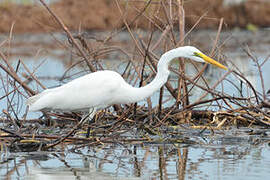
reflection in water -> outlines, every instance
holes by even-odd
[[[1,166],[0,173],[1,177],[15,178],[16,177],[25,177],[25,179],[57,179],[61,178],[70,179],[123,179],[127,180],[138,179],[228,179],[234,178],[251,179],[255,177],[259,179],[270,175],[269,164],[270,166],[269,147],[264,143],[256,143],[262,137],[256,137],[232,136],[224,137],[222,134],[213,136],[209,135],[206,139],[202,139],[203,145],[195,145],[184,147],[180,144],[165,144],[131,145],[105,145],[97,147],[93,147],[67,146],[64,152],[54,152],[42,154],[42,152],[38,152],[31,154],[24,154],[22,153],[12,154],[7,161],[5,166]]]
[[[26,175],[25,179],[30,180],[42,180],[40,179],[49,180],[59,180],[60,178],[64,178],[65,180],[72,179],[83,179],[108,180],[116,179],[129,180],[136,180],[141,178],[129,177],[116,177],[111,174],[97,171],[92,162],[86,162],[90,164],[88,164],[84,167],[66,167],[48,168],[44,168],[44,167],[40,168],[34,165],[29,169],[29,173]]]

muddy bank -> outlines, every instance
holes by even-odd
[[[155,27],[163,27],[168,24],[165,13],[166,14],[170,13],[163,9],[163,5],[155,0],[147,9],[145,1],[129,1],[128,3],[125,1],[120,1],[119,6],[114,1],[102,0],[81,0],[79,1],[69,0],[54,2],[50,6],[58,16],[62,18],[66,25],[72,30],[76,30],[80,27],[85,30],[108,30],[116,28],[123,27],[124,23],[123,19],[126,19],[133,27],[150,28],[150,21],[155,24]],[[206,1],[192,0],[185,2],[184,6],[186,15],[186,24],[189,28],[193,26],[203,14],[207,13],[204,19],[198,24],[197,28],[217,28],[220,18],[223,18],[227,28],[238,27],[245,28],[247,24],[254,24],[261,27],[268,27],[270,24],[270,1],[258,1],[248,0],[239,4],[229,5],[221,0],[210,0]],[[1,14],[0,15],[0,33],[9,32],[12,23],[15,23],[14,32],[18,33],[29,32],[37,32],[58,31],[59,27],[45,9],[37,3],[34,5],[21,5],[8,3],[0,5]],[[177,4],[175,3],[172,10],[172,13],[175,17],[174,25],[177,25]],[[143,13],[140,12],[144,9]]]

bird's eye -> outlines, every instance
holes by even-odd
[[[201,58],[200,54],[196,52],[195,53],[194,51],[193,56],[200,57]]]

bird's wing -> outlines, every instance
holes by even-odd
[[[105,107],[111,105],[113,97],[116,91],[120,86],[123,80],[123,79],[118,73],[111,71],[99,71],[101,72],[92,73],[70,82],[60,88],[61,94],[68,96],[68,100],[62,99],[66,102],[66,106],[72,107],[73,110],[77,108],[82,109],[93,107]]]
[[[88,109],[92,107],[96,107],[101,108],[109,106],[113,103],[113,98],[115,94],[117,89],[124,80],[118,73],[111,71],[99,71],[81,77],[59,87],[48,90],[48,92],[45,91],[40,94],[28,99],[28,104],[30,104],[30,109],[37,111],[37,110],[46,109],[73,110],[83,110]]]

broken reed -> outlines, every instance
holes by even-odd
[[[159,134],[163,132],[161,128],[165,129],[175,125],[180,127],[184,123],[196,128],[204,128],[217,129],[234,125],[240,125],[249,126],[253,124],[266,126],[270,125],[270,119],[269,114],[264,108],[270,107],[266,97],[261,70],[263,65],[268,59],[267,57],[261,65],[248,49],[246,52],[250,58],[254,61],[258,69],[263,87],[263,94],[258,93],[249,81],[238,70],[230,70],[217,80],[215,84],[210,86],[202,75],[207,66],[205,65],[202,69],[193,64],[197,71],[197,75],[193,77],[186,77],[185,72],[184,64],[182,60],[177,69],[170,68],[179,78],[178,84],[175,90],[169,80],[161,90],[157,107],[153,107],[150,97],[147,100],[147,108],[136,105],[115,105],[114,109],[116,113],[101,113],[97,119],[100,119],[89,125],[85,125],[81,128],[84,129],[88,126],[92,128],[92,134],[98,135],[102,135],[103,139],[98,139],[94,138],[81,140],[81,142],[101,143],[118,140],[120,143],[126,141],[119,135],[130,130],[134,127],[138,127],[146,133],[155,134]],[[138,65],[131,60],[126,67],[122,75],[128,80],[134,84],[139,81],[139,86],[142,86],[151,80],[156,74],[156,67],[159,55],[154,52],[158,49],[162,49],[163,52],[176,47],[184,45],[185,39],[190,33],[200,22],[206,14],[198,18],[198,21],[186,34],[184,21],[185,17],[183,1],[179,0],[175,4],[175,1],[146,1],[139,10],[136,6],[128,5],[139,13],[133,19],[128,21],[125,16],[125,9],[123,9],[118,0],[115,0],[125,26],[111,32],[107,38],[103,39],[96,37],[89,38],[85,33],[72,34],[61,19],[41,0],[40,1],[43,5],[54,18],[66,34],[70,44],[69,48],[78,58],[83,60],[91,72],[93,72],[99,69],[104,69],[98,61],[101,57],[116,51],[121,54],[130,59],[136,58],[142,65]],[[17,115],[20,104],[15,102],[15,95],[23,99],[37,93],[30,88],[28,83],[33,82],[45,90],[45,86],[42,83],[35,75],[23,62],[19,60],[15,69],[8,59],[8,52],[5,53],[0,51],[1,60],[0,68],[6,72],[6,79],[1,78],[4,89],[6,94],[0,98],[2,99],[6,98],[8,103],[6,108],[3,112],[6,119],[2,122],[9,125],[5,127],[14,127],[10,129],[1,128],[1,130],[8,134],[1,135],[2,138],[7,137],[23,140],[31,137],[48,138],[54,139],[54,141],[46,144],[45,148],[52,147],[64,141],[69,141],[73,138],[77,140],[73,135],[75,130],[74,125],[81,116],[81,114],[75,113],[67,113],[43,112],[46,120],[53,119],[51,126],[55,123],[62,128],[61,133],[53,136],[47,134],[42,136],[37,134],[42,128],[38,125],[34,125],[39,128],[28,128],[26,118],[28,113],[26,109],[22,119]],[[217,91],[216,87],[228,80],[234,86],[238,86],[228,79],[229,74],[234,76],[253,92],[253,96],[247,97],[235,97],[230,95],[223,91]],[[129,55],[128,51],[125,47],[110,45],[110,40],[123,31],[127,31],[132,39],[131,43],[134,49],[133,56]],[[136,22],[142,18],[149,23],[149,29],[145,38],[140,34],[140,30],[136,28]],[[213,56],[215,52],[219,52],[218,42],[224,19],[220,19],[220,25],[215,39],[213,43],[210,55]],[[201,89],[205,92],[193,102],[189,101],[189,93],[195,87]],[[156,12],[146,13],[146,10],[155,4],[163,14],[163,19],[159,24],[154,20],[161,19]],[[25,71],[25,76],[26,80],[18,75],[17,71],[21,66]],[[162,108],[162,104],[168,100],[176,102],[170,107]],[[12,26],[9,38],[1,44],[11,43],[13,26]],[[77,61],[66,70],[68,71],[82,63],[81,61]],[[145,69],[146,65],[150,69],[151,73],[144,79]],[[100,44],[95,48],[92,47],[90,42],[94,40]],[[165,89],[171,95],[170,99],[165,99],[164,94]],[[215,102],[217,111],[207,110]],[[153,39],[153,34],[158,32],[161,34],[157,39]],[[41,123],[41,120],[32,120],[33,124]],[[199,78],[203,80],[204,86],[198,83]],[[142,141],[146,138],[137,138],[137,141]],[[175,19],[177,19],[179,28],[176,27]],[[199,107],[204,110],[193,110]],[[206,95],[210,97],[205,101]],[[170,132],[165,131],[169,137]],[[75,46],[76,52],[72,50]],[[136,70],[132,73],[130,69]],[[63,46],[67,47],[67,45],[63,43]],[[63,139],[62,134],[66,134]],[[180,31],[178,41],[177,38]],[[24,100],[20,102],[24,104]]]

